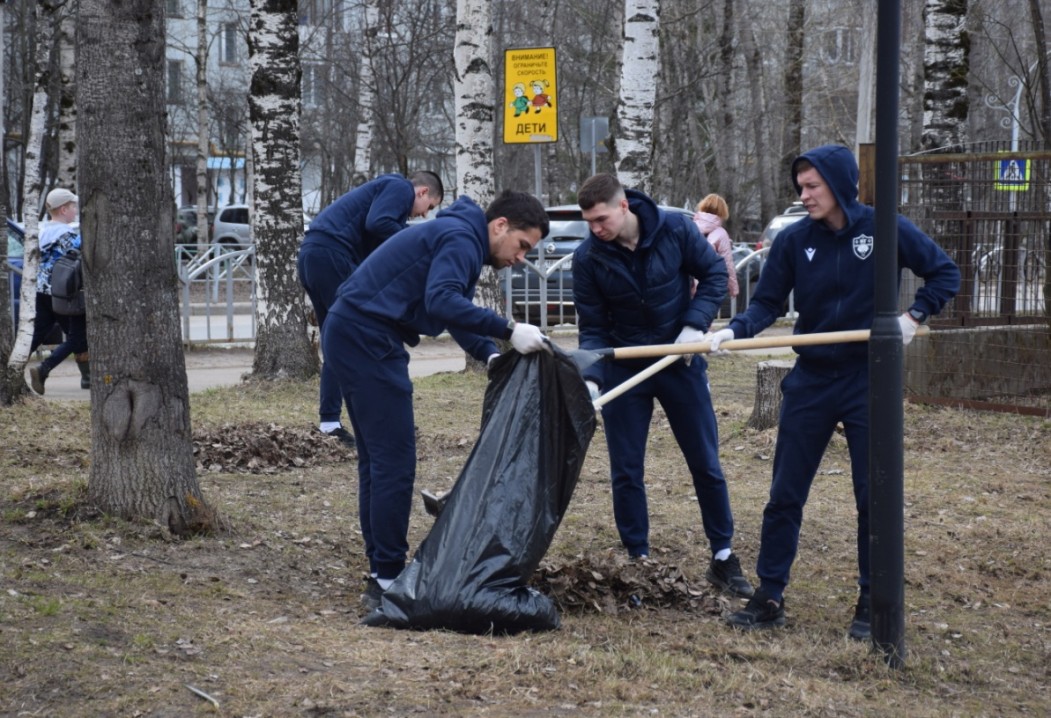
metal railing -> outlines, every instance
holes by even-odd
[[[254,246],[238,249],[219,244],[213,244],[199,251],[197,245],[176,245],[176,260],[180,282],[180,308],[183,343],[189,345],[203,343],[241,343],[254,341],[256,333],[255,314],[256,304]]]
[[[501,284],[503,292],[505,313],[517,320],[535,324],[544,330],[578,323],[572,292],[572,255],[566,255],[554,261],[545,259],[541,251],[536,262],[527,260],[518,265],[502,270]],[[729,298],[720,315],[724,320],[747,308],[767,259],[769,247],[752,252],[734,265],[739,277],[739,297]],[[795,318],[794,295],[790,295],[784,316]],[[758,271],[753,271],[753,266],[758,266]]]

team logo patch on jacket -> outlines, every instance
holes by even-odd
[[[854,254],[860,259],[864,260],[872,253],[873,247],[873,237],[863,234],[856,237],[852,240]]]

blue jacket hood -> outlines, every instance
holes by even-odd
[[[850,149],[841,145],[829,144],[812,149],[802,154],[793,161],[791,172],[791,179],[797,195],[801,194],[801,188],[797,181],[798,166],[801,161],[806,160],[815,168],[828,185],[840,208],[844,211],[847,221],[845,229],[850,228],[859,218],[862,205],[857,201],[858,192],[859,170],[856,160]]]
[[[440,211],[435,215],[435,219],[446,218],[453,218],[458,219],[469,224],[473,235],[482,250],[486,265],[490,258],[488,224],[484,212],[475,201],[466,195],[462,195],[448,207]]]

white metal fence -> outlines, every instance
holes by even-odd
[[[501,282],[507,316],[539,326],[542,330],[569,325],[575,326],[578,320],[572,296],[572,255],[566,255],[554,261],[544,259],[544,253],[540,252],[535,262],[527,260],[519,265],[504,270]],[[739,297],[727,297],[719,313],[719,318],[728,319],[746,308],[754,292],[758,279],[765,265],[769,249],[765,248],[748,254],[735,263],[739,284]],[[790,296],[785,308],[785,316],[795,317],[794,296]]]
[[[222,245],[211,245],[203,251],[198,251],[197,245],[177,245],[176,252],[181,294],[180,305],[183,341],[186,345],[216,343],[249,343],[255,340],[255,276],[254,247],[231,249]],[[501,283],[507,315],[539,326],[545,331],[558,327],[575,327],[578,320],[572,296],[572,254],[553,261],[545,259],[541,253],[536,262],[527,261],[520,265],[502,271]],[[736,266],[740,287],[739,295],[724,302],[719,316],[726,320],[747,307],[770,250],[765,248],[750,253],[738,261]],[[794,317],[793,297],[789,297],[785,315]]]
[[[180,284],[180,308],[183,342],[188,345],[214,343],[249,343],[254,341],[256,332],[255,317],[256,304],[254,246],[243,249],[233,249],[221,244],[212,244],[200,252],[197,245],[176,245],[176,259]]]

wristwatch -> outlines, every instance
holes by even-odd
[[[517,325],[516,321],[512,318],[507,320],[507,327],[509,334],[513,333]]]
[[[911,308],[907,312],[909,316],[919,324],[923,324],[926,320],[928,316],[927,314],[920,310],[915,308]]]

